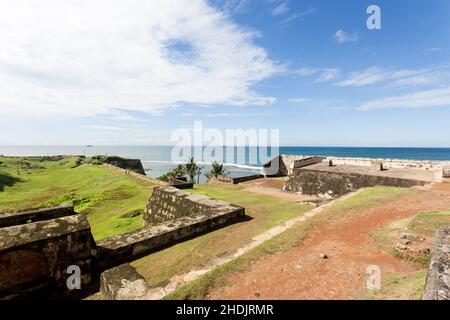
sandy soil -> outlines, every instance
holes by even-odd
[[[283,186],[285,181],[284,179],[279,179],[263,178],[261,179],[253,180],[242,183],[239,185],[245,186],[245,191],[251,193],[270,196],[273,197],[291,202],[302,202],[317,201],[320,199],[316,196],[312,196],[290,193],[282,191]]]
[[[210,299],[352,299],[365,288],[368,275],[366,270],[369,265],[379,265],[383,277],[393,273],[406,274],[414,270],[413,266],[406,262],[400,261],[379,248],[369,234],[373,230],[383,225],[399,219],[409,217],[421,211],[432,210],[444,210],[450,208],[450,184],[436,184],[431,187],[422,189],[419,195],[404,197],[388,203],[381,204],[372,209],[348,215],[319,226],[310,232],[307,238],[297,246],[290,249],[285,252],[272,255],[255,262],[249,272],[232,275],[228,279],[232,285],[225,288],[216,289],[210,293]],[[326,260],[320,255],[327,254]]]

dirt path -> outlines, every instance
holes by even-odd
[[[400,261],[377,247],[376,242],[368,235],[372,230],[395,220],[411,216],[420,211],[445,210],[450,208],[450,184],[437,184],[429,188],[423,188],[419,195],[404,197],[392,202],[381,204],[375,208],[342,217],[326,224],[320,225],[309,233],[308,238],[299,245],[290,249],[285,252],[269,256],[255,263],[250,271],[231,276],[228,279],[232,285],[222,289],[217,289],[209,294],[212,299],[352,299],[361,290],[365,288],[367,276],[366,269],[369,265],[378,265],[381,270],[382,277],[395,273],[407,273],[413,271],[413,267],[408,263]],[[326,254],[329,258],[323,259],[320,254]]]
[[[195,269],[182,275],[178,275],[170,279],[169,283],[162,287],[151,288],[147,294],[141,298],[147,300],[153,300],[160,299],[176,290],[179,287],[195,280],[219,266],[231,261],[244,254],[268,240],[280,234],[298,223],[306,220],[321,213],[326,208],[343,201],[357,194],[363,190],[362,189],[334,200],[321,206],[306,212],[304,214],[287,221],[254,237],[248,245],[244,246],[224,257],[210,261],[205,267],[199,269]]]
[[[261,178],[263,179],[259,179],[246,182],[239,184],[245,186],[245,191],[250,193],[262,195],[266,195],[272,197],[291,202],[312,202],[320,200],[317,196],[311,196],[292,193],[285,192],[282,190],[285,181],[281,179]]]

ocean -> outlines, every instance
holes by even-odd
[[[281,147],[267,150],[255,147],[238,147],[232,148],[224,147],[218,149],[222,154],[212,154],[220,162],[224,162],[229,176],[238,177],[250,174],[259,173],[261,165],[278,154],[295,155],[312,155],[354,157],[385,158],[413,159],[418,160],[450,160],[450,148],[408,148],[358,147]],[[148,176],[156,178],[175,167],[181,160],[175,163],[171,160],[173,147],[169,146],[54,146],[0,146],[0,155],[11,156],[34,156],[57,155],[115,155],[132,158],[137,158],[141,160]],[[203,174],[210,170],[210,161],[203,159],[197,162],[201,165]],[[191,148],[192,155],[201,155],[200,148]],[[206,176],[200,175],[201,182],[206,180]],[[196,156],[196,161],[200,158]]]

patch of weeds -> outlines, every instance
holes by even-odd
[[[422,270],[418,270],[405,274],[392,274],[383,279],[380,290],[372,291],[365,290],[358,294],[356,298],[362,299],[381,300],[421,300],[423,295],[423,290],[426,277],[426,271]]]
[[[424,235],[429,236],[433,236],[438,228],[446,225],[450,225],[450,211],[441,211],[439,212],[422,212],[416,215],[409,225],[408,228],[415,233]]]

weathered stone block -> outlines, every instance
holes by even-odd
[[[439,228],[433,241],[431,252],[431,258],[426,281],[423,299],[426,300],[450,300],[450,226]]]
[[[92,257],[96,252],[96,248],[87,219],[84,215],[73,215],[60,218],[0,228],[0,296],[7,296],[18,291],[38,285],[45,285],[53,288],[55,292],[67,290],[66,281],[68,277],[67,268],[71,265],[78,265],[81,270],[81,282],[83,286],[91,281],[91,263]]]
[[[51,207],[22,211],[10,213],[4,213],[0,214],[0,228],[17,225],[33,222],[51,219],[72,215],[76,215],[74,208],[72,204],[65,204],[67,205],[62,205]]]
[[[146,281],[143,278],[136,270],[127,263],[126,263],[103,272],[100,277],[100,288],[105,300],[135,300],[141,298],[146,295],[148,288]]]
[[[144,215],[144,223],[146,226],[151,225],[157,225],[164,222],[173,220],[182,217],[205,213],[227,212],[242,208],[222,201],[212,199],[206,196],[188,193],[173,187],[167,186],[154,188],[151,198],[149,200],[146,211]]]

